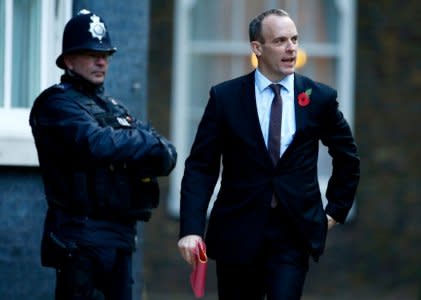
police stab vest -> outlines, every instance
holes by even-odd
[[[46,101],[54,92],[63,92],[63,88],[54,87],[39,96],[34,103],[33,113],[31,115],[31,123],[40,160],[47,201],[50,207],[57,208],[73,214],[88,216],[94,218],[116,220],[136,220],[149,221],[153,210],[159,205],[159,186],[156,178],[147,175],[125,163],[88,163],[84,164],[66,163],[64,157],[51,162],[51,157],[43,157],[42,147],[49,147],[40,142],[44,135],[48,135],[48,129],[36,124],[37,107],[41,106],[41,102]],[[93,99],[71,88],[66,88],[64,92],[69,101],[75,101],[82,109],[86,111],[103,127],[111,126],[116,129],[127,129],[135,127],[133,120],[124,107],[111,98]],[[102,101],[99,105],[98,101]]]

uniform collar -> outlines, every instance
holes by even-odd
[[[104,88],[103,84],[99,85],[96,85],[88,81],[78,74],[73,72],[69,70],[66,70],[64,74],[61,77],[61,82],[64,82],[69,83],[76,89],[82,92],[89,94],[98,95],[102,95],[104,92]]]

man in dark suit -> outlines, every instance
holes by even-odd
[[[356,146],[350,129],[338,107],[336,90],[294,72],[298,45],[298,33],[294,23],[285,11],[273,8],[260,14],[251,21],[249,28],[251,47],[258,60],[258,67],[253,73],[213,86],[210,91],[210,98],[201,121],[187,162],[181,188],[180,238],[178,246],[183,257],[189,263],[194,263],[193,250],[204,235],[208,205],[222,167],[221,187],[210,217],[205,240],[209,257],[216,260],[219,300],[248,299],[300,299],[311,255],[316,262],[324,249],[327,231],[338,222],[343,223],[353,203],[359,179],[359,159]],[[319,141],[328,147],[333,167],[326,194],[329,203],[323,208],[317,176],[317,165]]]

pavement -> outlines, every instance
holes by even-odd
[[[351,294],[346,295],[342,294],[322,295],[304,295],[301,300],[421,300],[421,296],[416,296],[413,292],[404,290],[406,291],[394,291],[390,292],[372,291],[355,291]],[[150,293],[145,292],[142,300],[195,300],[195,299],[192,293],[167,294],[158,292]],[[218,300],[217,295],[213,293],[209,293],[204,296],[201,300]],[[235,300],[242,300],[240,299],[232,299]]]

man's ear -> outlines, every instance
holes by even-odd
[[[63,61],[67,69],[72,70],[73,70],[73,60],[71,55],[64,55],[63,57]]]
[[[253,41],[249,44],[251,44],[251,48],[253,52],[256,56],[257,57],[259,57],[260,56],[262,51],[261,47],[261,43],[257,41]]]

